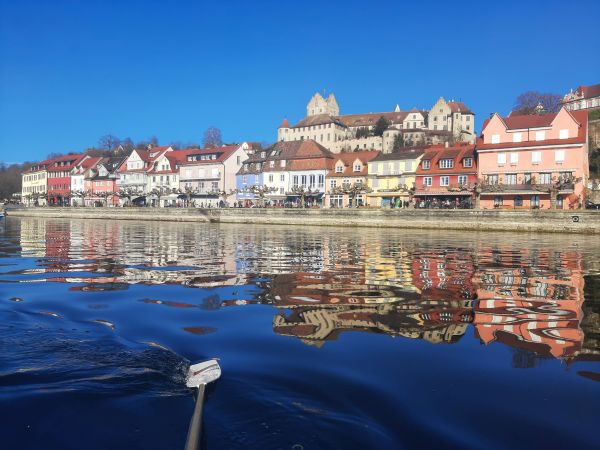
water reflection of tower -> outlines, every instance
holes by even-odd
[[[365,255],[365,273],[366,283],[376,286],[391,286],[412,292],[418,292],[418,288],[414,284],[413,276],[411,266],[412,257],[403,242],[386,242],[383,239],[367,243]]]
[[[581,349],[583,334],[579,324],[582,318],[582,306],[584,299],[584,284],[581,253],[575,251],[559,252],[547,249],[526,249],[509,246],[481,246],[478,250],[478,270],[474,278],[478,300],[475,310],[475,325],[477,336],[486,344],[497,341],[538,354],[559,357],[575,357]]]
[[[19,220],[20,230],[20,240],[22,256],[27,257],[46,257],[46,219],[29,218],[26,220]]]

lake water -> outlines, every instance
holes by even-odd
[[[0,425],[2,449],[183,449],[194,404],[193,393],[184,386],[188,364],[218,356],[224,374],[210,387],[205,403],[202,447],[216,449],[570,448],[600,448],[600,238],[592,236],[322,228],[81,220],[8,218],[0,224]]]

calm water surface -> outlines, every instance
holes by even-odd
[[[193,394],[184,385],[189,362],[220,357],[223,376],[210,390],[205,405],[203,448],[218,449],[570,448],[600,448],[600,241],[598,237],[290,227],[238,226],[39,219],[8,219],[0,224],[0,447],[4,449],[182,449],[194,404]]]

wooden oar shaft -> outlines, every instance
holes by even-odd
[[[190,423],[188,431],[188,435],[186,443],[185,450],[197,450],[200,444],[202,419],[203,401],[205,390],[205,385],[201,384],[198,388],[198,393],[197,397],[193,416]]]

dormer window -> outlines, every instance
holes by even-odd
[[[260,157],[263,158],[267,157],[266,156],[266,152],[264,151],[263,151],[260,153]]]
[[[343,165],[336,165],[335,170],[336,173],[342,173],[343,171],[343,167],[344,169]]]
[[[354,167],[354,172],[359,172],[363,169],[362,168],[361,164],[355,164]]]
[[[468,168],[474,167],[473,166],[473,158],[469,157],[463,159],[463,167]]]
[[[431,161],[429,160],[423,160],[422,163],[422,168],[426,170],[429,169],[430,169],[430,165]]]
[[[451,159],[442,159],[439,164],[440,166],[440,168],[445,169],[452,168],[453,166],[453,160]]]
[[[280,163],[280,165],[282,168],[286,166],[286,160],[281,160]]]
[[[273,160],[269,162],[269,166],[272,168],[276,167],[275,166],[275,160],[274,162]]]

